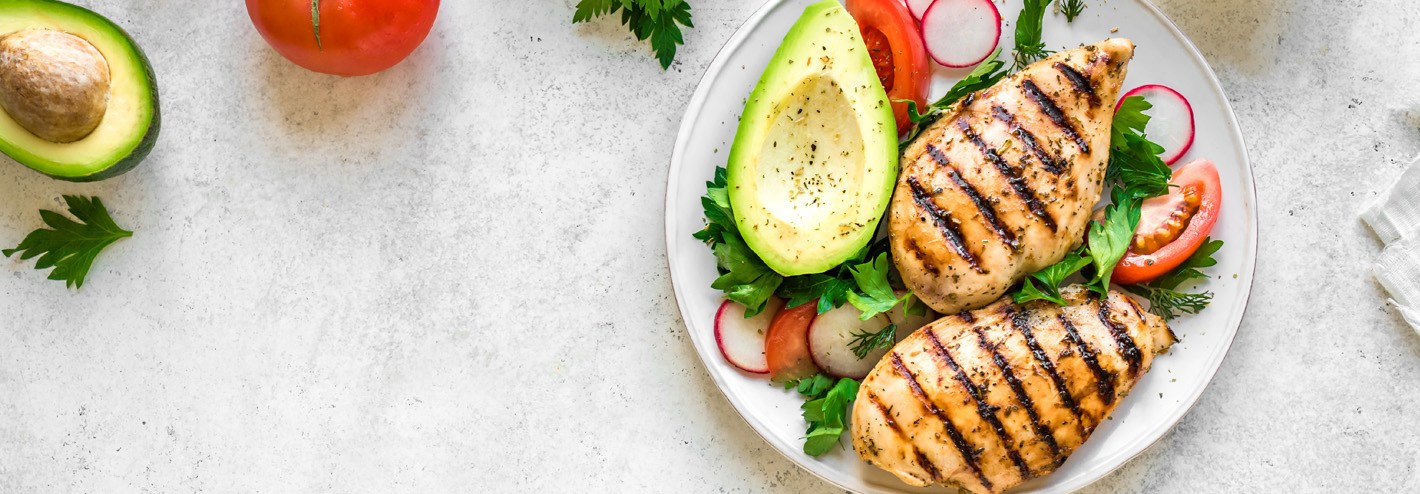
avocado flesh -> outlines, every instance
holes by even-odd
[[[0,151],[28,167],[54,178],[72,181],[93,181],[113,177],[131,169],[144,159],[155,143],[160,125],[158,97],[151,67],[141,50],[123,30],[105,18],[84,8],[52,0],[7,0],[0,3],[0,36],[29,29],[49,29],[65,32],[86,40],[100,52],[109,64],[110,80],[107,108],[99,125],[84,138],[68,143],[50,142],[33,134],[4,111],[0,111]]]
[[[727,165],[729,198],[739,230],[748,245],[773,270],[787,276],[824,272],[857,255],[872,238],[890,198],[898,170],[897,133],[893,111],[854,20],[836,0],[826,0],[809,6],[788,33],[746,103]]]

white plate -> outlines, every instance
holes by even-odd
[[[1168,85],[1191,99],[1198,131],[1192,148],[1182,162],[1204,156],[1216,162],[1224,185],[1224,205],[1212,236],[1226,241],[1205,288],[1215,293],[1215,301],[1202,314],[1179,319],[1172,325],[1182,341],[1154,363],[1153,369],[1079,450],[1055,473],[1020,486],[1012,492],[1067,492],[1083,487],[1113,471],[1163,436],[1194,404],[1222,362],[1243,316],[1253,275],[1257,237],[1255,193],[1243,139],[1217,79],[1195,47],[1157,9],[1141,0],[1094,1],[1072,25],[1048,12],[1043,36],[1049,48],[1071,47],[1114,36],[1131,38],[1138,47],[1123,90],[1151,83]],[[798,410],[802,400],[795,394],[771,385],[764,377],[740,372],[725,362],[714,345],[712,318],[723,297],[709,286],[717,274],[710,250],[690,235],[705,225],[700,199],[715,167],[724,165],[744,101],[788,29],[812,0],[769,0],[730,39],[707,70],[685,114],[673,154],[667,187],[666,226],[668,256],[676,298],[692,340],[714,381],[744,419],[773,447],[806,469],[843,488],[864,492],[948,492],[944,489],[910,489],[894,477],[859,460],[848,444],[816,459],[801,452],[805,425]],[[1008,48],[1020,2],[1011,0],[1000,7],[1007,23],[1001,43]],[[941,94],[965,72],[938,68],[932,97]]]

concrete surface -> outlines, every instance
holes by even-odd
[[[687,99],[714,53],[759,2],[693,1],[695,25],[674,67],[663,73],[612,18],[572,27],[572,0],[529,2],[445,1],[433,36],[406,63],[375,77],[341,79],[308,73],[277,57],[251,28],[241,2],[82,1],[112,16],[143,43],[160,77],[164,117],[162,140],[146,164],[121,178],[87,186],[53,181],[0,160],[0,244],[14,245],[64,193],[98,194],[136,235],[104,253],[84,290],[71,292],[21,261],[4,260],[0,290],[0,492],[507,492],[511,491],[822,492],[833,489],[774,453],[737,417],[698,363],[675,308],[664,259],[662,201],[669,152]],[[1263,235],[1251,308],[1231,354],[1197,406],[1169,436],[1088,491],[1416,492],[1420,485],[1420,339],[1386,306],[1367,270],[1379,247],[1354,213],[1419,150],[1420,4],[1407,0],[1167,0],[1160,4],[1205,51],[1229,91],[1254,158]]]

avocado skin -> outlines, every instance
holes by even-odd
[[[137,167],[148,155],[156,144],[161,125],[161,108],[157,81],[151,63],[139,44],[121,27],[104,16],[84,7],[56,0],[29,0],[33,3],[45,5],[49,8],[60,10],[66,9],[78,12],[81,15],[103,20],[107,27],[122,37],[124,42],[132,49],[148,81],[147,96],[152,101],[152,117],[147,130],[137,145],[131,152],[100,170],[87,175],[71,176],[47,173],[36,169],[20,157],[5,154],[30,169],[54,179],[71,182],[96,182],[121,175]]]
[[[119,29],[135,50],[149,81],[149,96],[153,103],[153,110],[151,122],[147,131],[137,146],[128,155],[96,173],[84,176],[66,176],[56,175],[38,172],[55,179],[72,182],[92,182],[101,181],[121,175],[135,168],[143,162],[156,144],[161,126],[161,108],[158,92],[158,85],[152,68],[146,55],[127,33]]]

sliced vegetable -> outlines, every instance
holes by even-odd
[[[774,298],[769,301],[767,309],[752,317],[746,317],[746,307],[736,302],[726,299],[721,305],[715,318],[715,338],[723,357],[732,365],[747,372],[758,374],[765,374],[769,372],[765,349],[766,338],[770,324],[784,304],[782,299]]]
[[[866,376],[896,340],[896,327],[885,314],[879,314],[867,320],[860,320],[862,312],[849,304],[819,315],[813,320],[808,333],[809,349],[814,362],[822,371],[836,377],[845,377],[860,379]]]
[[[845,7],[857,22],[879,77],[892,105],[899,133],[904,132],[910,127],[907,101],[911,101],[920,107],[925,105],[931,81],[931,67],[914,19],[910,11],[898,0],[846,0]]]
[[[927,52],[938,63],[947,67],[960,68],[973,66],[985,60],[996,48],[1000,40],[1002,19],[995,5],[989,0],[935,0],[922,17],[922,36]]]
[[[1177,267],[1192,255],[1204,242],[1216,221],[1221,207],[1222,195],[1220,179],[1215,165],[1209,160],[1197,160],[1175,169],[1171,183],[1177,185],[1166,195],[1143,201],[1141,217],[1128,251],[1113,271],[1112,281],[1121,284],[1135,284],[1152,280]]]
[[[765,351],[767,367],[772,380],[782,382],[806,378],[819,372],[811,357],[808,339],[809,328],[816,315],[815,304],[805,304],[797,307],[780,310],[774,317],[766,334]]]
[[[1195,136],[1195,125],[1193,112],[1190,103],[1182,94],[1166,86],[1155,84],[1150,84],[1133,89],[1124,95],[1121,99],[1137,96],[1144,98],[1152,105],[1147,126],[1143,133],[1152,141],[1164,147],[1160,157],[1166,164],[1172,165],[1182,157],[1190,148]]]
[[[933,2],[933,0],[906,0],[906,4],[914,19],[920,20],[923,17],[927,10]]]

